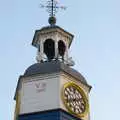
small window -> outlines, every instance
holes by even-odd
[[[64,57],[65,52],[66,48],[66,47],[63,41],[61,39],[58,43],[58,47],[59,55],[63,57]]]
[[[53,40],[51,39],[47,39],[44,44],[44,52],[46,55],[48,60],[50,61],[54,58],[55,54],[55,44]]]

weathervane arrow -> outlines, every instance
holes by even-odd
[[[59,0],[48,0],[47,3],[47,5],[40,4],[41,8],[47,8],[47,12],[48,12],[50,17],[49,18],[49,24],[51,25],[55,25],[56,21],[55,14],[59,11],[57,10],[61,9],[65,10],[67,8],[64,6],[60,6],[59,4]]]

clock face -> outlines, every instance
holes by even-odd
[[[62,94],[63,101],[65,105],[69,112],[71,112],[71,113],[81,117],[84,116],[88,109],[88,104],[86,96],[84,92],[79,86],[72,82],[72,83],[70,82],[66,84],[65,83]]]

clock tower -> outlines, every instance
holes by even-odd
[[[20,76],[18,82],[14,98],[16,102],[15,115],[15,120],[90,120],[89,101],[89,94],[91,87],[87,82],[85,78],[77,71],[72,67],[74,63],[71,57],[69,57],[68,51],[71,46],[74,36],[70,33],[62,28],[56,25],[56,20],[55,15],[56,9],[60,8],[64,8],[57,5],[56,1],[52,0],[50,0],[47,6],[43,6],[48,8],[50,13],[49,24],[51,25],[43,27],[40,29],[35,31],[34,37],[33,38],[32,45],[37,48],[37,54],[36,58],[37,62],[26,69],[23,75]]]

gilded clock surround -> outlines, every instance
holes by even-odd
[[[89,109],[88,99],[87,98],[84,91],[83,92],[82,88],[79,87],[76,83],[72,82],[67,82],[69,83],[64,84],[62,91],[62,99],[65,106],[70,113],[78,117],[86,117],[84,116],[88,113]],[[82,98],[84,102],[84,107],[85,107],[83,112],[79,113],[77,113],[71,109],[71,108],[68,104],[69,100],[68,102],[65,98],[65,89],[70,87],[71,87],[72,87],[78,91],[82,97]]]

